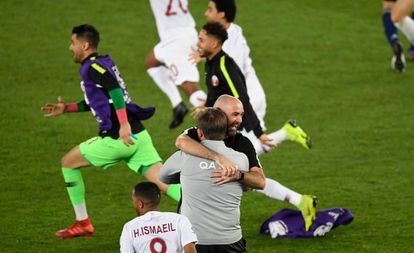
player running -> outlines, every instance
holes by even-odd
[[[146,57],[145,64],[148,73],[157,85],[168,97],[173,107],[173,118],[169,126],[170,129],[176,127],[181,124],[188,110],[182,99],[176,85],[180,86],[189,98],[191,104],[195,107],[203,105],[207,95],[199,88],[199,74],[197,68],[189,61],[188,56],[191,52],[191,48],[195,46],[197,42],[197,32],[195,29],[195,22],[189,11],[187,0],[150,0],[151,6],[155,19],[160,41]]]
[[[227,30],[228,37],[224,42],[222,46],[223,51],[231,57],[237,65],[244,76],[250,103],[260,122],[260,125],[263,130],[266,130],[264,119],[266,112],[266,99],[264,91],[253,67],[252,60],[249,55],[250,50],[243,35],[241,27],[234,23],[236,15],[236,5],[234,0],[210,0],[207,9],[205,12],[205,16],[208,22],[218,22]],[[297,125],[295,121],[289,120],[281,129],[267,135],[272,141],[272,145],[278,145],[284,141],[289,140],[297,142],[307,149],[311,148],[311,143],[310,139],[302,129]],[[243,133],[251,140],[255,147],[256,151],[259,155],[270,151],[271,147],[265,145],[260,141],[259,136],[255,135],[252,131],[247,131]],[[199,52],[193,52],[193,57],[195,62],[200,61],[200,57]]]
[[[124,225],[120,240],[120,253],[127,253],[168,252],[173,252],[196,253],[195,243],[197,242],[197,238],[187,217],[179,214],[168,212],[158,212],[161,195],[158,188],[155,184],[148,182],[144,182],[136,185],[133,190],[132,197],[134,207],[139,217],[128,222]]]
[[[62,172],[68,193],[76,215],[76,222],[72,225],[56,232],[56,236],[62,238],[70,238],[80,236],[91,236],[94,231],[87,212],[85,201],[85,189],[80,168],[94,166],[105,169],[121,161],[125,161],[130,169],[143,175],[147,179],[155,183],[161,190],[177,200],[180,196],[178,185],[169,186],[159,181],[158,176],[161,165],[161,159],[152,143],[151,137],[140,121],[150,118],[154,113],[155,107],[142,108],[132,102],[128,94],[126,86],[115,64],[109,55],[102,56],[98,55],[99,33],[93,26],[85,24],[73,28],[69,50],[73,53],[73,59],[75,63],[80,63],[81,87],[85,99],[78,103],[64,103],[59,95],[57,104],[46,104],[41,108],[46,117],[58,116],[64,113],[91,111],[99,123],[99,136],[90,139],[71,149],[61,160]]]
[[[405,16],[400,17],[402,18],[396,18],[392,19],[391,12],[396,4],[397,0],[383,0],[383,9],[382,18],[384,31],[388,41],[393,51],[393,55],[391,63],[391,67],[399,72],[403,72],[405,70],[406,64],[403,47],[402,44],[398,38],[397,28],[408,38],[411,43],[410,48],[408,52],[409,59],[414,59],[414,21],[411,17]]]

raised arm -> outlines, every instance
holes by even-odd
[[[48,103],[41,107],[42,112],[43,112],[45,117],[49,117],[58,116],[64,113],[73,112],[82,112],[90,110],[89,105],[88,107],[84,100],[81,101],[77,103],[67,103],[67,104],[62,100],[61,96],[58,96],[56,104]]]

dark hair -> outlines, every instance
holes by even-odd
[[[215,3],[217,11],[220,12],[224,12],[225,14],[225,18],[227,22],[232,22],[235,20],[236,14],[236,9],[237,11],[235,0],[210,0]]]
[[[72,34],[76,34],[77,37],[80,38],[86,39],[90,44],[93,47],[97,49],[100,40],[100,36],[99,33],[96,29],[96,28],[91,25],[85,24],[81,24],[83,25],[75,26],[72,30]]]
[[[226,30],[220,23],[216,22],[210,22],[203,25],[202,29],[205,30],[208,36],[213,36],[219,40],[222,45],[226,39],[227,41],[228,35]]]
[[[144,199],[147,203],[154,207],[158,206],[160,202],[161,196],[160,190],[159,189],[157,185],[151,182],[142,182],[137,184],[134,188],[134,194],[136,198]]]
[[[213,140],[222,140],[226,138],[227,132],[227,116],[223,111],[218,108],[207,108],[200,112],[197,116],[197,125],[199,129],[201,129],[206,139]]]

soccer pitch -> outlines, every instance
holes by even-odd
[[[315,0],[311,1],[239,0],[236,22],[242,27],[250,48],[254,66],[266,92],[267,100],[266,124],[269,130],[277,130],[287,119],[295,118],[315,142],[313,149],[308,151],[293,143],[284,143],[276,151],[260,157],[266,176],[302,193],[312,193],[319,197],[319,208],[348,207],[356,218],[350,225],[338,227],[325,237],[312,239],[273,239],[257,234],[261,223],[278,210],[292,207],[250,191],[245,194],[242,202],[241,221],[249,252],[413,252],[414,169],[414,131],[414,63],[409,63],[405,73],[399,74],[390,69],[391,50],[386,42],[381,23],[381,1],[333,1]],[[82,100],[77,65],[72,62],[72,54],[68,51],[72,26],[84,23],[94,24],[101,33],[100,54],[109,53],[117,64],[134,101],[142,105],[153,105],[157,107],[156,115],[145,123],[161,156],[166,158],[175,151],[174,139],[186,128],[195,124],[189,116],[178,129],[168,130],[171,113],[169,101],[147,75],[143,63],[146,55],[159,40],[148,0],[100,1],[2,0],[0,20],[0,94],[1,98],[0,193],[0,252],[119,252],[119,237],[124,223],[136,216],[131,201],[131,188],[144,177],[133,173],[124,163],[108,169],[88,168],[82,170],[86,188],[87,207],[95,229],[94,237],[63,240],[55,238],[55,231],[72,223],[74,216],[60,169],[60,158],[72,147],[97,134],[97,123],[90,113],[64,115],[56,118],[44,118],[40,110],[43,103],[54,102],[59,94],[68,102]],[[203,15],[207,1],[190,1],[190,8],[199,28],[204,22]],[[164,211],[174,211],[176,204],[165,196],[160,207]]]

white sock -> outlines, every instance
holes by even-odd
[[[160,89],[168,96],[173,107],[177,106],[178,104],[182,102],[182,99],[177,87],[172,80],[170,74],[170,70],[164,66],[160,66],[152,68],[151,68],[147,70],[147,72]]]
[[[282,128],[276,131],[269,134],[268,133],[268,137],[272,139],[271,143],[275,145],[278,145],[284,141],[288,140],[288,135],[284,128],[282,126]],[[265,153],[271,152],[272,148],[268,146],[263,144],[259,141],[261,146],[261,149],[257,150],[259,149],[256,148],[257,155],[259,156]]]
[[[76,220],[78,220],[78,221],[87,219],[88,217],[86,206],[86,204],[85,202],[77,205],[73,205],[76,216]]]
[[[191,94],[189,100],[192,105],[196,107],[200,106],[204,104],[207,97],[206,93],[204,91],[200,90],[197,91]]]
[[[395,24],[407,38],[413,45],[414,43],[414,20],[410,17],[407,16],[401,21]]]
[[[271,198],[283,201],[287,201],[297,207],[299,207],[302,195],[298,193],[287,188],[276,181],[272,179],[268,178],[266,178],[266,184],[264,190],[254,190],[261,193]]]
[[[277,145],[283,142],[284,141],[288,140],[288,135],[284,128],[283,127],[278,130],[269,134],[268,133],[268,137],[272,139],[272,143],[275,145]]]

